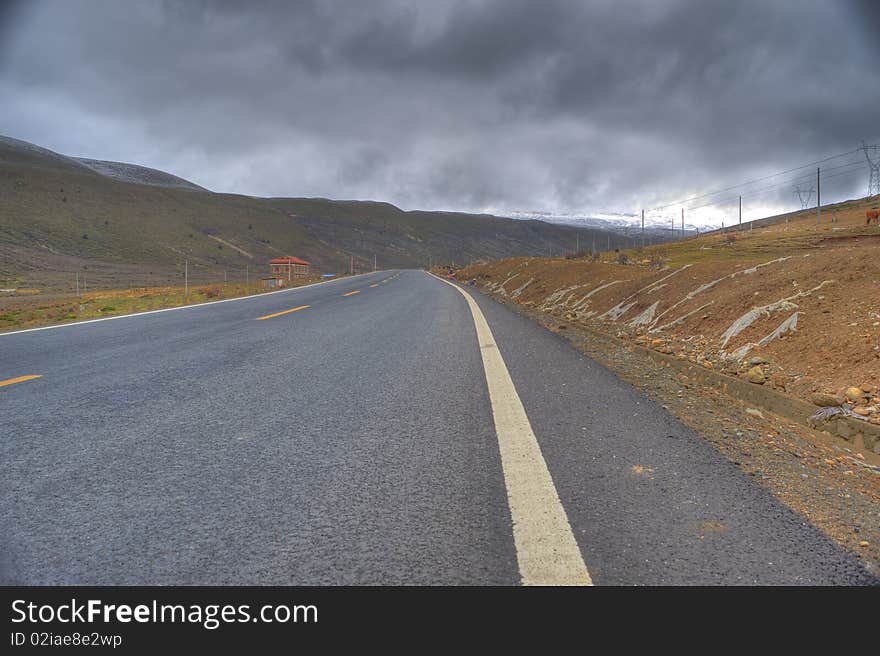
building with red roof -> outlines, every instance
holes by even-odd
[[[285,256],[272,259],[269,263],[270,269],[272,275],[264,278],[264,285],[271,288],[284,287],[284,280],[290,280],[295,277],[301,277],[309,275],[310,271],[310,263],[300,258],[292,256]]]

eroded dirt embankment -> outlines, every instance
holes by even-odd
[[[673,266],[650,267],[564,259],[519,258],[475,265],[460,271],[459,279],[475,278],[480,288],[510,301],[575,324],[581,324],[680,358],[823,405],[846,401],[846,391],[857,386],[863,394],[848,401],[855,411],[880,425],[880,247],[861,246],[737,262],[734,258]]]

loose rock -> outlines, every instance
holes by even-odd
[[[786,391],[787,386],[790,384],[790,377],[785,374],[781,372],[776,372],[769,377],[769,381],[773,387],[782,391]]]
[[[834,395],[826,393],[815,393],[810,397],[810,401],[815,405],[822,407],[832,407],[841,405],[842,400]]]
[[[856,402],[862,399],[864,395],[863,390],[857,387],[848,387],[844,393],[844,395],[848,401],[852,402]]]
[[[746,379],[750,382],[756,384],[764,384],[766,381],[765,375],[763,371],[760,366],[754,366],[749,369],[746,375]]]

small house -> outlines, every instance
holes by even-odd
[[[293,256],[285,256],[270,260],[270,270],[272,277],[290,280],[295,277],[300,277],[309,275],[310,266],[309,262]]]

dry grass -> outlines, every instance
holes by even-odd
[[[16,298],[14,305],[10,297],[0,298],[0,332],[121,315],[201,303],[208,301],[242,297],[272,291],[253,284],[229,283],[186,288],[173,286],[137,288],[90,292],[79,295],[69,295],[47,299],[33,296],[26,299]],[[310,276],[295,280],[289,285],[294,287],[312,283],[321,279],[317,276]]]
[[[878,203],[877,197],[823,206],[821,223],[817,225],[815,209],[756,221],[752,223],[717,231],[675,242],[624,251],[630,262],[642,264],[661,258],[671,266],[709,262],[731,261],[748,262],[813,250],[820,247],[832,246],[863,237],[877,237],[877,226],[866,226],[865,211]],[[603,253],[601,259],[609,262],[617,260],[617,254]]]

